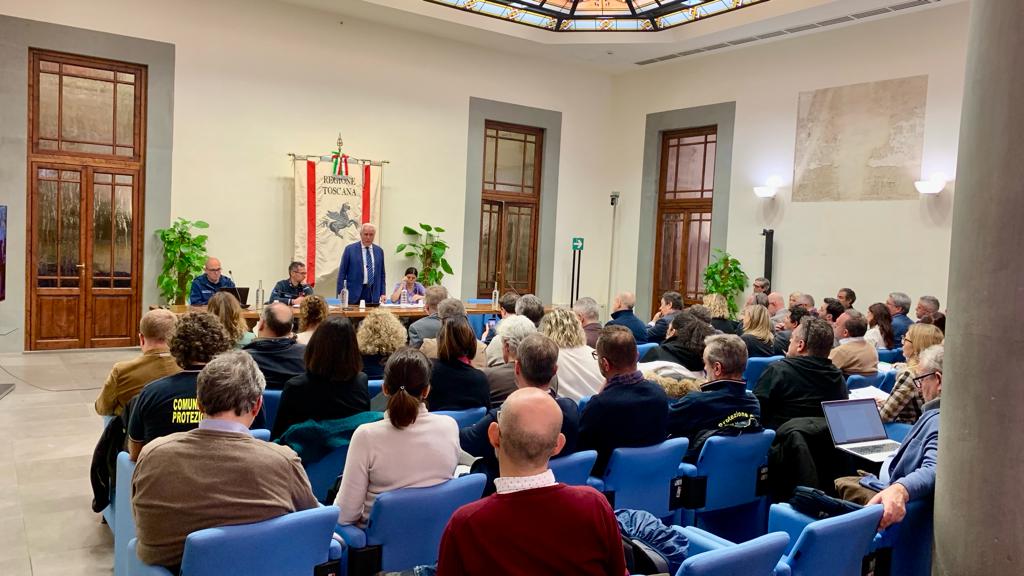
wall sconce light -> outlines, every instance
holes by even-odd
[[[916,189],[920,194],[929,195],[937,195],[945,188],[948,182],[947,177],[943,174],[939,173],[935,173],[930,176],[928,180],[919,180],[914,183]]]
[[[772,198],[776,196],[778,190],[782,185],[783,183],[781,178],[777,176],[773,176],[767,179],[766,186],[755,186],[754,191],[755,195],[760,198]]]

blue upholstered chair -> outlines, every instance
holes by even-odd
[[[775,504],[770,508],[768,532],[782,531],[789,534],[791,545],[781,562],[787,566],[792,576],[860,576],[863,559],[872,543],[883,511],[882,506],[875,505],[839,516],[816,521],[796,511],[789,504]]]
[[[879,372],[871,376],[853,375],[848,376],[846,380],[848,390],[851,390],[873,386],[873,387],[880,388],[886,373]]]
[[[876,574],[894,576],[930,576],[932,559],[933,523],[933,501],[930,499],[908,502],[906,515],[901,522],[893,525],[876,535],[870,550],[876,553]]]
[[[586,450],[549,460],[549,467],[554,474],[556,481],[570,485],[587,485],[587,480],[597,458],[597,452],[593,450]]]
[[[434,414],[448,416],[454,419],[460,428],[471,426],[483,418],[487,411],[486,407],[479,407],[457,411],[441,411],[431,412]]]
[[[585,396],[580,398],[577,402],[578,410],[579,414],[582,414],[585,406],[590,400],[593,396]]]
[[[331,504],[325,501],[330,490],[343,470],[347,458],[348,444],[335,449],[318,461],[309,463],[304,465],[305,471],[317,500],[326,504]]]
[[[115,576],[126,576],[128,572],[128,544],[135,536],[136,529],[131,502],[132,486],[132,478],[136,464],[130,458],[128,452],[123,451],[118,454],[116,466],[115,491],[113,502],[114,512],[113,534],[114,538],[114,568]]]
[[[902,443],[903,440],[909,432],[912,427],[912,424],[902,423],[896,423],[887,423],[883,424],[887,437],[892,440]]]
[[[740,544],[722,541],[718,541],[718,546],[706,551],[694,554],[694,542],[701,540],[696,529],[684,528],[683,531],[691,541],[690,554],[677,572],[675,576],[770,576],[777,573],[776,569],[779,565],[779,561],[789,541],[789,537],[786,533],[778,532],[768,534]],[[712,535],[703,532],[709,537],[705,541],[715,543],[717,539]]]
[[[253,437],[259,440],[266,441],[270,441],[270,430],[266,429],[251,429],[250,431]]]
[[[878,352],[879,361],[891,364],[897,362],[904,361],[903,353],[901,348],[894,348],[892,349],[879,349]]]
[[[264,390],[263,397],[263,410],[266,428],[272,431],[280,403],[282,390]]]
[[[485,474],[469,474],[428,488],[408,488],[380,494],[374,502],[365,531],[353,525],[339,525],[334,529],[345,540],[348,572],[348,576],[359,576],[410,569],[419,565],[429,565],[437,562],[441,537],[451,515],[460,507],[480,498],[486,481]]]
[[[756,357],[748,358],[747,364],[743,376],[748,390],[753,390],[756,385],[758,380],[766,367],[770,364],[784,358],[784,356],[771,356],[769,357]]]
[[[476,313],[469,313],[468,318],[469,322],[475,333],[477,338],[482,338],[483,332],[485,328],[488,317],[492,317],[496,315],[488,313],[484,314]],[[488,305],[492,303],[491,299],[487,298],[471,298],[466,300],[466,303],[471,304],[486,304]]]
[[[328,506],[288,514],[258,523],[210,528],[194,532],[186,538],[180,573],[190,576],[220,576],[228,574],[244,574],[248,576],[308,575],[313,573],[313,567],[332,559],[341,559],[342,547],[331,538],[338,516],[338,507]],[[129,576],[171,576],[171,572],[163,568],[142,564],[135,553],[136,540],[132,539],[129,547],[130,557]]]
[[[891,393],[894,387],[897,375],[896,371],[890,370],[884,372],[883,378],[879,388],[887,393]]]
[[[646,343],[637,345],[638,353],[638,358],[642,359],[646,353],[650,350],[658,347],[658,343]]]
[[[765,533],[768,500],[767,495],[766,469],[769,449],[775,437],[775,431],[767,429],[757,433],[751,433],[733,437],[713,436],[706,440],[695,465],[683,463],[678,466],[678,475],[684,477],[684,508],[679,519],[681,524],[698,526],[731,540],[745,540]]]
[[[669,501],[672,480],[677,476],[679,465],[687,449],[688,443],[687,438],[671,438],[659,444],[647,447],[629,448],[618,448],[613,451],[604,474],[601,478],[590,477],[587,483],[605,493],[616,509],[622,508],[644,510],[660,518],[669,518],[672,514]]]
[[[368,388],[369,396],[371,399],[380,394],[382,390],[383,380],[379,379],[375,380],[368,380]]]

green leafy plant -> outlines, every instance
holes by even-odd
[[[454,272],[445,257],[449,245],[438,234],[445,232],[444,228],[421,223],[419,225],[420,230],[407,226],[403,226],[403,234],[412,237],[408,242],[400,244],[396,247],[396,253],[404,253],[404,257],[417,257],[420,263],[418,280],[425,286],[439,285],[446,274],[451,276]]]
[[[156,230],[156,233],[162,242],[164,259],[163,270],[156,280],[163,298],[173,304],[185,304],[192,279],[200,274],[203,270],[207,254],[206,243],[208,236],[203,234],[193,235],[193,228],[206,229],[210,226],[202,220],[191,221],[179,217],[169,228]]]
[[[740,308],[734,298],[742,294],[748,285],[748,277],[741,267],[741,263],[723,250],[715,249],[716,257],[707,267],[704,274],[704,287],[705,293],[716,293],[724,296],[728,304],[731,318],[735,318]]]

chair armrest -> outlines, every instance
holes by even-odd
[[[343,551],[343,547],[342,543],[332,539],[330,543],[329,551],[328,560],[338,560],[342,558]]]
[[[697,467],[694,465],[686,463],[680,463],[677,474],[678,476],[695,477],[697,476]]]
[[[127,566],[127,573],[131,576],[173,576],[169,570],[160,566],[154,566],[143,563],[138,557],[136,551],[137,538],[132,538],[128,544],[128,550],[126,562]]]
[[[780,560],[776,567],[774,571],[774,576],[791,576],[792,572],[790,567],[784,561]]]
[[[670,526],[672,530],[682,533],[687,539],[689,543],[687,554],[687,558],[708,551],[724,548],[735,545],[734,543],[703,530],[692,526],[683,527],[677,526]]]
[[[338,524],[335,529],[335,533],[341,536],[347,547],[359,549],[366,547],[366,532],[354,525],[348,524],[344,525]]]
[[[605,484],[603,479],[592,476],[589,476],[586,481],[587,485],[594,488],[600,492],[604,493],[605,489]]]
[[[785,553],[788,554],[796,543],[805,527],[814,521],[814,519],[797,511],[788,504],[773,504],[770,509],[768,523],[768,532],[786,532],[790,537],[790,542],[787,546]]]

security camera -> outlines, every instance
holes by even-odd
[[[610,195],[610,205],[614,207],[615,206],[616,206],[619,200],[620,194],[618,191],[612,191]]]

